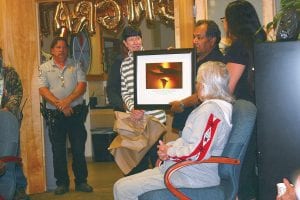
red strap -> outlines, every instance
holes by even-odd
[[[196,160],[198,160],[198,161],[203,159],[207,153],[210,147],[216,132],[217,127],[219,123],[221,120],[217,118],[215,120],[213,114],[210,114],[210,115],[207,122],[206,127],[203,134],[201,141],[192,153],[186,156],[183,156],[179,158],[177,157],[173,158],[174,161],[178,162],[186,160],[189,160],[190,157],[197,157]]]
[[[0,157],[0,160],[3,162],[15,162],[21,165],[22,165],[22,159],[20,157],[12,156],[3,156],[5,157]]]
[[[207,153],[210,147],[216,132],[217,127],[218,123],[219,125],[220,119],[215,119],[214,121],[214,116],[215,115],[211,114],[208,120],[204,134],[203,133],[202,139],[199,146],[200,155],[197,160],[199,160],[198,161],[203,159]]]

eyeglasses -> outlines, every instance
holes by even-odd
[[[223,24],[225,22],[223,21],[227,18],[225,17],[221,17],[220,19]]]

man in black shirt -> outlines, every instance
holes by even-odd
[[[196,50],[196,64],[195,69],[196,67],[196,73],[200,65],[208,61],[217,61],[224,62],[224,58],[219,48],[219,43],[221,39],[221,34],[220,30],[218,26],[214,21],[210,20],[200,20],[196,22],[194,31],[193,36],[193,43]],[[199,101],[196,93],[191,96],[186,98],[179,101],[175,101],[171,102],[171,111],[175,112],[174,115],[172,127],[181,131],[183,129],[186,120],[188,116],[196,106],[198,106],[200,102]]]

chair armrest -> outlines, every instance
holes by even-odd
[[[158,167],[164,162],[158,158],[156,161],[155,166]]]
[[[183,161],[175,164],[170,167],[169,168],[166,172],[164,176],[165,185],[170,192],[179,199],[182,200],[190,200],[190,198],[188,197],[173,186],[170,180],[171,175],[176,171],[184,167],[197,164],[206,163],[212,163],[227,164],[231,164],[236,165],[240,164],[240,161],[237,159],[225,157],[210,157],[210,158],[205,160],[199,161]]]
[[[6,170],[6,167],[4,162],[0,160],[0,177],[5,174]],[[0,199],[1,200],[1,197]]]

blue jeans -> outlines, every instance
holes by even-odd
[[[16,184],[16,188],[17,190],[21,188],[22,188],[26,189],[27,185],[27,180],[20,165],[18,164],[16,164],[15,168]]]
[[[0,157],[5,156],[17,156],[19,152],[19,123],[15,116],[11,113],[7,111],[0,111],[0,122],[1,120],[0,127]],[[0,194],[6,199],[12,199],[16,188],[21,188],[21,187],[25,189],[27,185],[27,182],[22,170],[22,169],[18,164],[14,163],[6,163],[6,167],[7,169],[5,174],[0,179]]]

